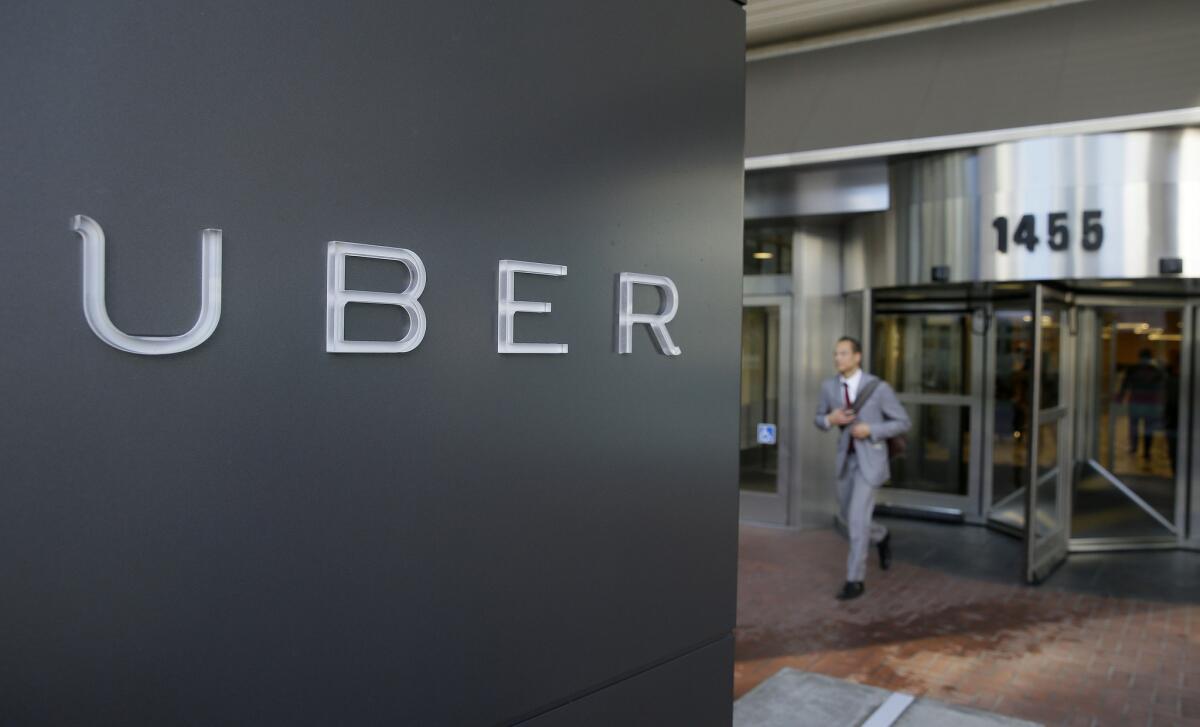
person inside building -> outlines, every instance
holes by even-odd
[[[888,439],[902,435],[910,428],[910,419],[889,385],[877,377],[861,371],[862,352],[860,343],[852,337],[841,337],[834,347],[834,363],[839,374],[823,381],[815,422],[819,429],[828,431],[836,427],[839,433],[836,458],[837,490],[841,516],[845,524],[849,542],[846,583],[836,597],[840,600],[850,600],[863,595],[868,548],[872,543],[878,547],[881,569],[890,567],[891,555],[890,535],[884,525],[872,521],[876,492],[890,477]]]
[[[1142,349],[1139,354],[1138,362],[1127,370],[1118,395],[1118,401],[1129,403],[1128,432],[1129,452],[1132,456],[1138,453],[1139,429],[1140,423],[1143,445],[1141,456],[1150,459],[1154,431],[1158,428],[1163,413],[1166,390],[1164,373],[1154,358],[1153,353],[1150,349]]]

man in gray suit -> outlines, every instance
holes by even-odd
[[[878,546],[881,568],[888,569],[891,560],[890,535],[882,524],[872,522],[876,489],[890,478],[887,439],[903,434],[910,428],[910,419],[889,384],[861,370],[861,347],[858,341],[844,336],[835,344],[834,361],[839,375],[823,381],[815,423],[822,430],[839,429],[836,465],[840,511],[847,528],[849,543],[846,584],[836,598],[840,600],[854,599],[863,594],[867,555],[870,543]],[[860,393],[867,394],[865,401],[860,399]]]

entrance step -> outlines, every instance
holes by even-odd
[[[1035,727],[1035,723],[952,705],[926,698],[915,698],[883,689],[785,667],[735,702],[733,727],[909,727]]]

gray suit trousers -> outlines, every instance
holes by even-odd
[[[886,527],[872,520],[875,501],[875,488],[864,478],[858,466],[857,456],[851,455],[847,458],[839,479],[837,491],[841,516],[846,525],[849,542],[849,551],[847,561],[847,581],[861,582],[865,579],[866,561],[870,546],[881,542],[888,534]],[[857,442],[855,446],[864,446]]]

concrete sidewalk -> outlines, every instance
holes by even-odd
[[[958,562],[944,569],[920,542],[924,528],[927,536],[953,544],[966,527],[895,521],[896,560],[890,572],[879,572],[873,553],[864,598],[843,605],[832,598],[844,579],[845,542],[831,530],[800,532],[743,526],[740,541],[735,698],[787,667],[1050,725],[1200,725],[1200,606],[1174,589],[1172,602],[1118,597],[1098,593],[1046,585],[1036,588],[1020,585],[1016,572],[1004,579],[972,577],[963,565],[975,560],[981,573],[989,556],[984,543],[956,547]],[[993,550],[1003,551],[1009,541],[999,534],[982,533],[998,539]],[[1200,554],[1179,553],[1196,561],[1195,579],[1200,579]],[[968,528],[977,539],[981,528]]]
[[[1037,727],[1034,723],[947,704],[927,698],[914,699],[910,696],[821,675],[785,668],[757,686],[735,703],[733,727],[892,727]]]

